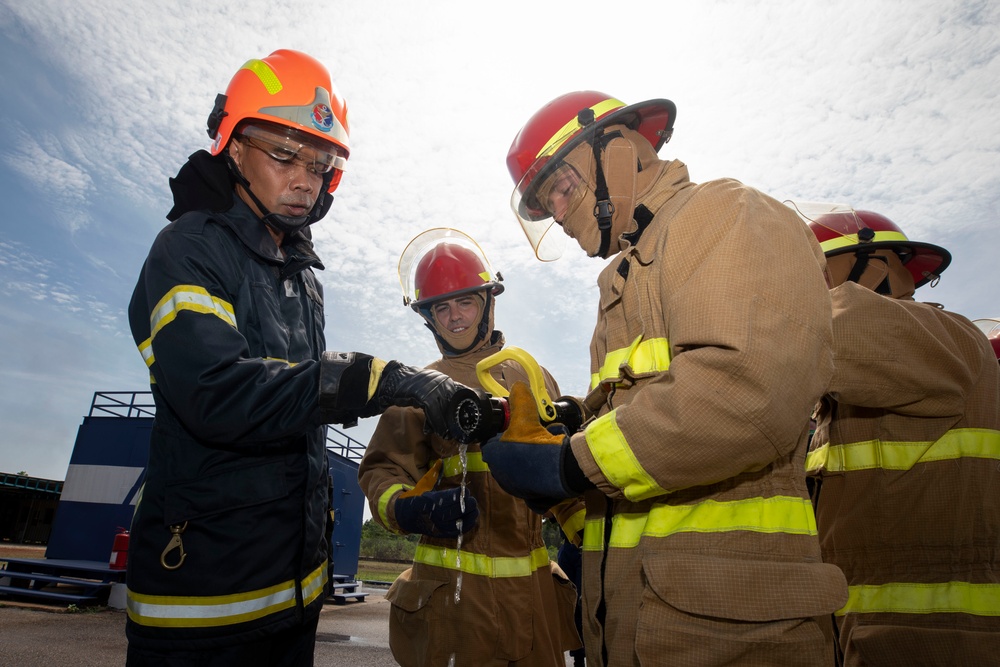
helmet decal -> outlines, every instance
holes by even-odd
[[[330,106],[320,103],[313,106],[311,117],[312,124],[318,129],[325,132],[329,132],[333,127],[333,115]]]

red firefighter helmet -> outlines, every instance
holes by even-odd
[[[898,226],[886,217],[874,212],[854,209],[846,205],[785,202],[798,211],[815,235],[827,257],[869,249],[887,248],[895,251],[913,278],[916,288],[938,279],[951,262],[951,254],[943,248],[933,244],[910,241]]]
[[[990,342],[996,357],[1000,362],[1000,318],[975,319],[974,322],[987,337]]]
[[[401,256],[398,270],[404,297],[404,304],[409,305],[418,313],[425,307],[435,302],[450,299],[466,293],[489,290],[493,296],[500,294],[504,289],[501,276],[493,271],[481,248],[471,237],[457,230],[449,228],[435,228],[423,232],[410,242]]]
[[[338,186],[350,152],[347,104],[333,84],[328,70],[316,59],[302,52],[291,50],[277,50],[265,58],[248,60],[233,76],[224,95],[218,95],[215,106],[208,120],[208,134],[213,140],[210,152],[217,156],[226,147],[237,126],[244,120],[261,120],[285,128],[289,135],[337,154],[328,191],[332,193]]]
[[[553,259],[559,256],[548,257],[543,242],[553,222],[551,215],[535,197],[537,189],[571,151],[582,142],[591,140],[599,129],[619,123],[639,132],[658,151],[671,137],[677,109],[671,100],[657,99],[629,105],[606,94],[594,91],[578,91],[563,95],[551,101],[532,116],[514,138],[506,159],[509,172],[516,186],[511,199],[511,206],[540,260]]]

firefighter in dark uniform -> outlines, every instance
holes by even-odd
[[[326,214],[349,154],[347,108],[323,65],[305,53],[281,50],[241,66],[209,117],[210,152],[196,151],[171,182],[175,204],[144,265],[129,306],[130,329],[149,370],[156,411],[146,476],[133,519],[128,570],[128,665],[312,665],[317,618],[328,593],[329,474],[325,444],[325,423],[350,423],[398,404],[422,408],[429,428],[444,435],[444,405],[458,386],[444,375],[357,353],[325,352],[323,295],[313,271],[323,267],[312,246],[308,226]]]

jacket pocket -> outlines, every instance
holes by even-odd
[[[643,565],[648,587],[655,595],[675,608],[691,614],[742,621],[761,622],[812,617],[831,614],[847,602],[847,584],[843,573],[835,566],[818,562],[814,563],[740,560],[706,556],[655,554],[644,559]]]
[[[448,581],[422,579],[412,580],[413,572],[410,567],[396,579],[386,594],[386,598],[391,604],[389,623],[390,648],[400,667],[434,667],[448,664],[449,653],[448,642],[441,634],[450,633],[451,624],[441,616],[441,605],[430,604],[437,590],[446,585]]]
[[[274,458],[251,466],[229,469],[189,480],[167,484],[165,491],[164,522],[168,525],[182,524],[187,521],[237,509],[263,504],[285,497],[290,491],[284,461]]]
[[[448,583],[447,581],[420,579],[416,580],[412,579],[412,568],[408,568],[398,576],[387,592],[385,598],[392,604],[408,612],[417,612],[431,601],[434,591]]]
[[[806,667],[833,663],[832,612],[846,601],[846,583],[839,569],[825,564],[764,562],[689,555],[653,554],[643,561],[646,578],[635,631],[635,652],[641,664],[662,664],[663,656],[671,656],[672,664],[759,664]]]
[[[562,651],[575,650],[583,645],[575,621],[575,617],[578,595],[576,587],[557,563],[550,561],[550,569],[555,591],[557,613],[559,621],[559,628],[561,640],[560,647]]]

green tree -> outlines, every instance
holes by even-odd
[[[397,535],[387,530],[372,519],[368,519],[362,527],[359,555],[364,558],[392,561],[407,561],[412,560],[420,535]]]

